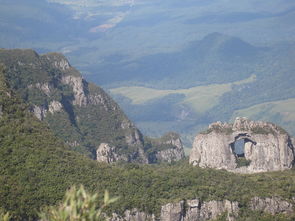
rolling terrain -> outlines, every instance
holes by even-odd
[[[267,102],[274,102],[294,98],[294,91],[291,83],[294,79],[294,39],[295,31],[293,23],[295,16],[295,3],[291,0],[272,0],[267,2],[222,0],[218,1],[190,0],[181,1],[173,0],[158,1],[154,0],[125,0],[99,1],[85,0],[77,1],[63,0],[17,1],[1,0],[0,28],[1,26],[0,48],[32,48],[41,53],[52,51],[64,52],[73,65],[80,71],[87,80],[92,81],[111,91],[126,113],[139,127],[145,133],[157,136],[175,129],[185,137],[191,137],[205,125],[216,120],[228,121],[240,110]],[[233,86],[233,83],[250,78],[254,74],[257,79],[251,83]],[[285,122],[274,118],[272,114],[262,118],[286,126]],[[256,118],[265,112],[256,107]],[[138,101],[130,100],[130,94],[135,93]],[[173,93],[168,90],[187,90],[180,93]],[[279,110],[276,115],[282,115],[285,110]],[[290,126],[290,133],[295,134]],[[189,138],[186,145],[190,145]]]

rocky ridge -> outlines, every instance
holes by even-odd
[[[130,210],[125,211],[124,215],[120,216],[114,213],[111,218],[106,219],[112,221],[203,221],[215,219],[224,213],[227,213],[227,221],[234,221],[237,216],[239,211],[238,202],[232,202],[227,200],[221,201],[214,201],[202,202],[198,199],[194,200],[182,201],[175,203],[169,203],[162,206],[160,215],[161,216],[157,217],[153,214],[148,214],[141,212],[136,209]]]
[[[0,62],[6,66],[6,77],[13,90],[14,90],[30,105],[30,109],[38,119],[47,122],[49,126],[54,132],[58,136],[74,149],[85,154],[98,161],[111,162],[122,161],[144,163],[149,163],[149,157],[144,148],[144,140],[141,133],[127,117],[116,103],[99,87],[86,81],[76,69],[72,67],[68,61],[62,54],[56,53],[50,53],[42,55],[38,55],[35,51],[27,49],[20,49],[10,50],[0,49]],[[168,157],[175,159],[174,155],[170,154]],[[104,153],[109,155],[103,156]],[[108,151],[104,151],[107,147]]]
[[[293,208],[294,208],[293,204],[278,197],[266,198],[254,197],[250,202],[250,208],[253,210],[264,211],[262,212],[268,213],[273,215],[282,213],[286,214],[290,214],[295,211],[294,210]]]
[[[149,157],[149,161],[152,162],[166,162],[170,163],[174,161],[178,161],[184,158],[185,157],[183,145],[179,135],[178,134],[173,132],[169,132],[161,137],[162,138],[154,139],[150,139],[149,141],[149,145],[156,148],[153,149],[155,150],[150,151]]]
[[[240,209],[239,202],[232,201],[226,200],[219,201],[215,200],[202,202],[202,201],[198,199],[183,201],[175,203],[170,203],[166,204],[161,207],[161,211],[159,217],[157,217],[153,214],[149,214],[142,212],[137,209],[129,210],[125,211],[123,217],[113,212],[112,217],[106,219],[112,221],[200,221],[213,220],[217,219],[220,215],[225,215],[226,220],[231,221],[236,220],[239,216]],[[294,208],[293,204],[278,197],[267,198],[263,198],[255,197],[249,203],[248,208],[253,211],[258,211],[273,215],[280,214],[290,214],[294,212]]]
[[[158,139],[148,138],[146,137],[144,140],[144,150],[140,149],[138,152],[132,153],[140,155],[143,160],[145,155],[147,158],[141,163],[152,163],[150,164],[157,163],[166,162],[170,163],[174,161],[179,161],[185,157],[184,152],[183,145],[179,135],[175,133],[171,132]],[[97,161],[108,163],[118,162],[119,161],[130,162],[130,157],[133,158],[137,156],[133,155],[125,156],[117,152],[116,147],[111,145],[107,143],[102,143],[96,150]],[[134,145],[140,145],[140,143],[131,143],[135,140],[139,140],[131,137],[127,137],[130,143]],[[130,136],[134,136],[136,138],[141,135],[135,132],[130,134]]]
[[[274,124],[260,121],[252,121],[245,118],[236,118],[235,122],[232,124],[217,122],[210,125],[207,131],[199,134],[195,138],[189,160],[191,164],[199,166],[220,169],[225,169],[229,171],[241,173],[251,173],[273,171],[283,170],[292,168],[294,164],[294,149],[291,138],[286,131]],[[235,143],[239,140],[244,140],[244,152],[241,156],[235,152]],[[238,165],[242,160],[245,165]]]
[[[6,67],[6,77],[14,90],[27,102],[30,104],[30,108],[37,118],[48,123],[50,127],[56,134],[75,149],[95,158],[95,149],[102,143],[107,142],[116,145],[126,146],[127,150],[131,145],[134,152],[139,152],[143,147],[143,142],[141,134],[120,109],[118,105],[100,88],[86,81],[75,68],[72,67],[63,55],[56,53],[51,53],[43,55],[39,55],[35,52],[31,50],[7,50],[1,49],[0,54],[0,62],[4,63]],[[147,162],[146,158],[142,155],[137,154],[137,158],[130,161]]]

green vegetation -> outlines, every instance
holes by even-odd
[[[256,76],[252,74],[252,76],[244,80],[226,84],[214,84],[203,86],[199,86],[193,87],[186,89],[164,90],[142,87],[135,87],[137,86],[114,88],[109,91],[113,94],[119,94],[130,99],[131,99],[132,104],[143,104],[154,99],[159,99],[171,94],[176,94],[185,95],[182,101],[179,102],[179,104],[185,104],[191,107],[195,112],[199,113],[203,113],[210,109],[218,103],[218,99],[225,93],[230,91],[232,85],[241,85],[255,81]]]
[[[237,163],[237,168],[245,166],[249,166],[251,162],[251,160],[248,160],[244,157],[237,157],[236,161]]]
[[[8,212],[7,213],[3,212],[0,208],[0,221],[9,221],[11,217],[10,216]]]
[[[156,138],[144,137],[144,148],[147,152],[149,154],[153,152],[158,151],[164,150],[172,148],[176,148],[172,143],[171,145],[171,140],[179,139],[180,137],[177,133],[173,132],[169,132],[160,137],[161,138]]]
[[[119,198],[109,198],[109,194],[108,191],[105,192],[103,202],[99,204],[98,198],[97,194],[91,194],[86,191],[82,184],[78,190],[75,186],[66,192],[63,202],[59,206],[46,208],[39,215],[42,221],[79,221],[83,220],[92,221],[104,220],[102,212],[105,207],[114,202]]]
[[[206,130],[199,133],[204,134],[208,134],[214,131],[214,132],[219,133],[224,133],[228,135],[233,133],[232,124],[228,124],[230,125],[224,127],[220,125],[218,125],[214,124],[216,125],[211,125],[209,126],[211,127]]]
[[[251,107],[235,111],[232,118],[233,119],[237,116],[244,116],[250,118],[254,120],[258,120],[269,121],[269,119],[272,119],[272,122],[276,123],[276,124],[284,126],[285,129],[291,133],[294,134],[295,128],[294,124],[295,118],[295,99],[291,98],[292,99],[281,100],[273,102],[267,102],[260,104],[252,106]]]
[[[27,111],[26,107],[7,87],[2,73],[1,78],[0,102],[2,109],[2,114],[0,120],[0,155],[1,159],[0,164],[1,175],[0,180],[0,207],[9,212],[15,220],[24,219],[28,220],[37,216],[37,211],[44,206],[57,204],[62,198],[66,189],[73,185],[84,184],[86,189],[92,192],[107,189],[114,195],[121,196],[119,200],[112,204],[107,210],[122,214],[127,209],[138,208],[139,210],[159,214],[161,205],[170,202],[174,202],[184,199],[190,199],[199,198],[203,200],[209,200],[226,199],[239,201],[244,208],[253,196],[280,196],[285,199],[290,199],[295,194],[295,185],[289,185],[295,182],[295,174],[293,170],[289,171],[251,175],[247,176],[234,174],[224,171],[197,168],[190,165],[185,161],[172,164],[154,165],[120,164],[121,166],[100,164],[72,151],[62,143],[59,139],[55,138],[50,130]],[[97,193],[101,195],[102,191]]]
[[[133,133],[135,129],[120,108],[102,89],[95,85],[84,81],[85,96],[93,100],[86,105],[73,105],[74,96],[75,96],[72,86],[61,82],[62,77],[69,75],[76,77],[81,77],[80,73],[74,68],[69,66],[67,69],[57,66],[62,62],[66,65],[66,59],[63,55],[56,53],[50,53],[40,56],[32,50],[10,50],[0,49],[0,62],[4,63],[6,67],[5,77],[9,83],[11,88],[26,102],[29,104],[31,109],[35,106],[43,107],[46,111],[53,100],[62,103],[63,109],[53,114],[48,111],[44,120],[58,137],[70,145],[73,149],[94,159],[96,149],[102,142],[119,147],[122,152],[132,152],[135,147],[132,147],[126,143],[126,136]],[[131,124],[124,129],[122,124]]]

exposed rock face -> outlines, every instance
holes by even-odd
[[[132,153],[123,153],[115,146],[110,146],[110,145],[106,143],[102,143],[97,149],[96,154],[96,160],[100,162],[111,163],[122,161],[125,162],[135,162],[147,164],[148,160],[144,154],[143,150],[140,148],[135,149]]]
[[[82,106],[86,106],[88,103],[87,91],[86,89],[87,85],[84,79],[80,76],[77,76],[79,77],[68,75],[70,76],[63,76],[61,82],[64,84],[70,85],[72,87],[74,95],[73,105],[77,105],[81,107]]]
[[[238,202],[233,202],[226,200],[222,201],[212,201],[206,202],[202,205],[201,206],[199,219],[194,219],[197,220],[208,220],[215,219],[220,215],[225,212],[227,212],[227,220],[231,221],[235,220],[235,217],[237,217],[239,211]],[[187,219],[187,221],[191,221],[191,219]]]
[[[190,155],[190,163],[202,167],[207,167],[219,169],[224,169],[235,172],[244,173],[250,173],[282,170],[292,168],[294,161],[294,148],[290,136],[281,128],[271,123],[251,121],[245,118],[237,118],[233,124],[224,123],[219,122],[211,124],[206,132],[197,135],[194,141],[193,148]],[[238,163],[237,163],[241,156],[235,153],[235,142],[242,139],[244,140],[244,158],[250,165],[239,167]]]
[[[110,163],[118,161],[118,156],[115,152],[115,148],[110,146],[110,145],[106,143],[102,143],[98,148],[96,153],[97,155],[97,161],[101,162]]]
[[[62,110],[63,108],[62,104],[60,102],[56,101],[52,101],[49,105],[48,110],[51,114],[55,114],[53,113],[58,112]]]
[[[225,212],[229,213],[228,214],[227,220],[234,220],[234,217],[238,215],[239,208],[237,202],[232,202],[227,200],[221,201],[213,201],[203,202],[203,204],[200,200],[196,199],[194,200],[189,200],[186,202],[182,201],[178,203],[170,203],[163,206],[161,212],[161,221],[203,221],[207,220],[216,219],[220,215]]]
[[[255,197],[251,200],[250,204],[250,208],[253,210],[257,210],[262,211],[266,213],[269,213],[273,215],[280,213],[290,214],[294,212],[293,206],[290,202],[286,201],[283,200],[278,197],[267,198],[263,198]]]
[[[98,156],[96,160],[107,162],[125,161],[130,162],[149,163],[147,150],[145,149],[143,136],[140,132],[108,94],[101,88],[84,80],[80,73],[72,66],[62,54],[54,53],[50,53],[43,55],[39,55],[32,50],[10,50],[0,49],[0,63],[4,63],[8,67],[7,72],[8,80],[14,90],[27,102],[31,105],[30,110],[35,114],[38,119],[45,121],[54,132],[58,136],[62,139],[74,149],[94,159]],[[168,161],[177,160],[183,156],[179,144],[175,144],[175,148],[158,153],[157,157],[162,161]],[[108,144],[108,148],[104,145],[100,145],[103,144]]]
[[[133,128],[135,129],[130,132],[132,133],[128,133],[126,136],[126,143],[130,145],[142,145],[143,143],[143,137],[140,131],[137,129],[136,128],[133,123],[132,124],[129,120],[125,119],[126,120],[123,120],[121,124],[121,128],[125,130],[131,130],[129,129]]]
[[[161,215],[160,220],[163,221],[181,221],[185,215],[184,203],[186,203],[183,201],[181,201],[177,203],[169,203],[163,206],[162,205],[161,211]]]
[[[184,158],[185,157],[184,150],[182,142],[180,138],[180,135],[174,132],[170,132],[157,139],[148,138],[145,140],[147,144],[148,143],[153,147],[152,150],[149,155],[149,161],[150,163],[161,162],[166,162],[170,163],[174,161],[178,161]]]
[[[41,84],[42,83],[38,83],[34,86],[37,88],[43,92],[48,96],[50,96],[52,88],[52,85],[49,85],[49,83],[45,83]],[[31,85],[27,86],[30,88],[34,87]]]
[[[158,151],[155,153],[155,157],[157,160],[157,162],[167,162],[171,163],[173,161],[178,161],[184,158],[184,156],[185,158],[183,145],[181,140],[180,137],[171,137],[171,138],[164,142],[164,144],[167,144],[172,146],[172,148],[170,148],[163,150]]]
[[[40,120],[43,120],[46,116],[48,109],[46,107],[42,106],[39,106],[35,105],[32,107],[32,111],[36,117]]]
[[[169,203],[162,206],[161,211],[160,217],[155,217],[155,214],[150,215],[143,212],[138,211],[136,208],[131,211],[127,210],[124,214],[124,216],[120,216],[116,214],[113,214],[112,217],[106,220],[113,221],[203,221],[215,219],[220,215],[227,211],[227,220],[232,221],[238,216],[239,208],[237,202],[232,202],[227,200],[221,201],[214,201],[202,202],[196,198],[195,200],[181,201],[177,203]]]
[[[138,211],[137,209],[133,209],[133,210],[130,211],[130,210],[125,211],[124,216],[120,216],[114,213],[111,218],[107,218],[108,221],[155,221],[156,219],[154,215],[150,215],[143,212]]]
[[[114,155],[114,160],[118,158],[122,159],[127,159],[132,162],[143,162],[147,163],[147,158],[144,154],[142,135],[121,110],[119,106],[99,87],[84,80],[80,73],[74,68],[69,63],[63,55],[56,53],[50,53],[43,55],[39,55],[35,52],[31,50],[8,50],[0,49],[0,63],[4,63],[8,67],[7,71],[8,81],[12,79],[14,80],[9,82],[14,90],[27,102],[31,104],[30,110],[35,114],[38,119],[46,121],[54,133],[75,149],[95,159],[95,153],[96,149],[102,143],[108,143],[109,147],[115,147],[115,152],[110,148],[106,153],[111,153],[127,152],[121,157]],[[107,157],[111,163],[111,157]],[[123,151],[119,150],[121,146]]]

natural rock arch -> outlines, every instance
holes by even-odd
[[[285,130],[273,124],[259,121],[252,121],[245,118],[237,118],[233,124],[217,122],[210,125],[207,131],[201,133],[196,136],[190,156],[190,163],[202,167],[206,167],[220,169],[225,169],[233,172],[246,173],[273,171],[288,169],[292,168],[294,164],[294,149],[291,138]],[[235,143],[240,140],[244,140],[244,156],[239,156],[235,151]]]

